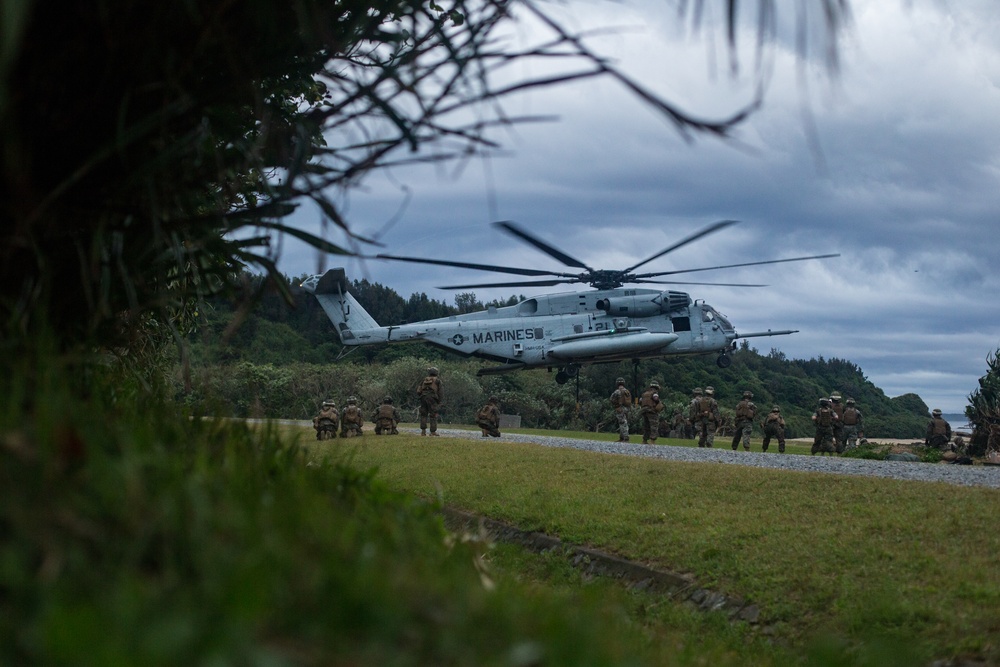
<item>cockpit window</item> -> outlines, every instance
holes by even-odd
[[[719,313],[709,306],[705,306],[703,310],[703,319],[706,321],[717,321],[724,329],[731,330],[733,329],[732,324],[728,321],[726,317]]]

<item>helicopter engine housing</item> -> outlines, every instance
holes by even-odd
[[[629,295],[625,296],[617,296],[599,299],[596,303],[596,307],[612,316],[649,317],[684,309],[691,305],[691,298],[687,293],[672,291],[665,291],[654,297]]]

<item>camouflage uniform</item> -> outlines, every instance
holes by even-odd
[[[691,404],[691,418],[699,437],[699,447],[713,447],[715,431],[721,419],[718,403],[713,397],[714,391],[711,387],[707,387],[703,396],[695,398]]]
[[[856,408],[854,399],[848,397],[842,417],[842,435],[844,444],[842,451],[856,448],[858,438],[863,432],[863,417],[861,411]]]
[[[383,400],[382,404],[375,409],[371,416],[374,426],[375,435],[390,434],[400,434],[397,427],[400,420],[400,415],[399,411],[393,404],[393,400],[391,396],[387,396]]]
[[[500,437],[499,425],[500,421],[500,410],[498,406],[498,398],[491,396],[486,404],[477,412],[476,421],[482,432],[482,437]]]
[[[686,438],[688,421],[684,416],[681,410],[677,410],[674,414],[671,425],[671,437],[680,439],[681,438]]]
[[[835,454],[835,449],[833,431],[833,425],[838,418],[836,412],[832,409],[829,399],[824,398],[820,400],[820,406],[816,412],[812,415],[816,430],[813,444],[811,450],[812,455],[818,452],[823,453]]]
[[[832,403],[831,407],[837,415],[837,420],[835,420],[833,427],[833,434],[836,452],[839,454],[843,453],[845,446],[843,423],[844,406],[841,402],[841,395],[834,394],[829,397]]]
[[[763,432],[762,451],[766,452],[772,437],[776,438],[778,442],[778,453],[785,453],[785,421],[781,415],[779,406],[774,406],[766,417],[763,423]]]
[[[437,436],[437,424],[440,408],[443,401],[443,388],[438,369],[430,366],[427,371],[428,375],[423,379],[417,389],[417,393],[420,403],[419,411],[421,435],[426,436],[429,421],[430,429],[430,435]]]
[[[737,406],[735,412],[735,431],[732,443],[733,452],[737,450],[741,437],[744,450],[750,451],[750,439],[753,427],[753,420],[756,414],[756,406],[751,400],[753,396],[751,392],[747,391],[743,395],[743,399]]]
[[[950,424],[941,417],[942,413],[940,409],[935,409],[932,413],[932,419],[928,425],[925,440],[927,446],[933,447],[944,450],[950,449],[951,429]]]
[[[316,439],[319,440],[331,439],[336,437],[339,420],[339,414],[332,399],[324,402],[318,415],[313,418],[313,424],[316,431]]]
[[[702,388],[695,388],[692,392],[692,397],[688,407],[688,421],[692,423],[694,422],[697,411],[696,402],[702,397],[703,393]]]
[[[628,411],[631,406],[631,394],[626,387],[624,378],[618,378],[616,381],[616,389],[612,394],[610,399],[618,425],[619,437],[620,442],[629,441]]]
[[[665,407],[659,398],[659,393],[660,388],[659,384],[655,382],[651,382],[648,389],[644,392],[640,398],[639,403],[643,420],[643,444],[655,443],[659,432],[659,414]]]
[[[356,405],[357,399],[352,396],[342,411],[341,420],[341,437],[350,437],[361,436],[363,432],[362,427],[364,423],[362,413],[359,407]]]

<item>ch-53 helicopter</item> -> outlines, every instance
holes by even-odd
[[[624,287],[640,283],[761,287],[765,285],[661,281],[653,278],[684,273],[836,257],[830,254],[742,263],[682,270],[636,273],[636,269],[696,240],[736,223],[728,219],[712,224],[624,270],[596,270],[507,221],[492,224],[565,264],[584,271],[573,273],[381,254],[374,258],[530,276],[553,276],[549,279],[445,286],[439,289],[461,289],[590,284],[594,291],[556,293],[528,298],[514,305],[406,324],[381,327],[350,293],[345,269],[334,268],[303,281],[302,288],[313,293],[332,322],[344,347],[412,341],[423,341],[463,355],[484,358],[500,364],[478,370],[479,376],[536,368],[557,369],[556,380],[560,385],[577,376],[582,365],[678,355],[718,353],[717,365],[724,369],[733,362],[728,352],[736,347],[736,339],[793,334],[796,330],[772,330],[738,334],[728,319],[713,307],[680,291]]]

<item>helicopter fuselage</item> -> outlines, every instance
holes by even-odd
[[[580,365],[676,355],[720,353],[719,365],[728,365],[727,352],[738,337],[790,334],[790,330],[739,336],[728,319],[704,301],[695,301],[685,292],[630,288],[558,293],[528,298],[514,305],[406,324],[380,327],[349,293],[344,271],[335,269],[322,276],[313,276],[302,287],[314,293],[334,325],[345,346],[421,341],[464,355],[478,357],[501,363],[499,367],[482,369],[481,374],[542,367],[573,369]]]
[[[514,305],[387,328],[385,342],[404,340],[422,340],[455,352],[512,365],[533,367],[610,361],[675,354],[696,354],[728,350],[737,333],[725,317],[703,302],[693,303],[686,293],[620,288],[589,292],[552,294],[528,299]]]

